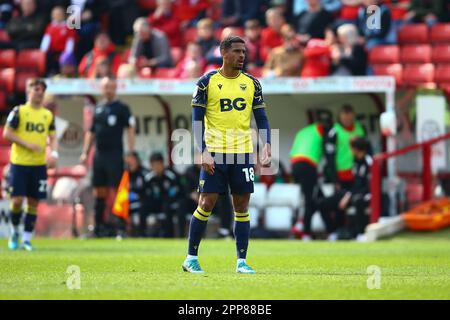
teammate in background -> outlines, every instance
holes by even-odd
[[[352,154],[355,160],[352,170],[354,173],[354,181],[352,187],[347,189],[344,188],[337,191],[333,196],[324,198],[318,201],[318,206],[320,210],[327,229],[327,232],[331,234],[335,233],[339,227],[337,223],[340,219],[331,219],[330,213],[335,211],[337,217],[350,207],[355,207],[355,217],[350,221],[349,226],[350,237],[360,241],[365,241],[364,231],[368,223],[368,216],[366,213],[371,198],[369,180],[370,168],[373,162],[371,156],[367,154],[370,145],[366,139],[361,137],[355,137],[350,142]]]
[[[202,168],[200,173],[199,190],[200,194],[197,208],[192,217],[190,225],[188,247],[188,254],[182,266],[184,271],[194,273],[204,273],[198,261],[198,249],[209,218],[218,198],[219,194],[227,193],[229,187],[232,194],[235,218],[234,233],[236,241],[237,259],[236,272],[250,274],[256,273],[246,262],[250,230],[250,220],[248,208],[250,196],[253,191],[254,169],[252,137],[250,127],[250,120],[253,112],[258,129],[266,129],[263,139],[262,165],[269,168],[271,161],[270,130],[266,114],[261,85],[257,79],[242,72],[246,55],[245,42],[240,37],[232,36],[221,41],[220,49],[223,60],[223,64],[220,69],[208,73],[199,79],[192,101],[193,111],[193,126],[194,136],[197,146],[202,154]]]
[[[90,130],[85,135],[83,150],[80,160],[82,164],[86,165],[88,157],[91,147],[95,144],[96,151],[93,163],[93,172],[92,183],[94,187],[94,192],[95,202],[94,206],[95,216],[95,228],[94,232],[95,236],[100,236],[107,235],[110,230],[106,230],[104,215],[107,196],[115,194],[123,173],[124,165],[124,150],[122,137],[124,129],[127,129],[128,147],[128,151],[134,151],[135,145],[135,120],[128,106],[118,100],[116,93],[117,88],[117,84],[115,80],[110,78],[103,78],[101,82],[101,87],[104,100],[99,103],[96,107],[93,122]]]
[[[302,239],[306,241],[312,240],[311,233],[311,225],[312,217],[315,211],[315,203],[314,199],[318,191],[318,167],[323,157],[324,143],[324,138],[331,126],[327,121],[324,121],[312,124],[298,131],[292,146],[290,153],[290,160],[292,168],[292,174],[295,182],[299,184],[305,200],[305,210],[303,220],[304,229]],[[293,232],[298,232],[294,226]]]
[[[21,221],[23,200],[26,199],[24,226],[24,232],[22,238],[22,248],[28,251],[33,251],[31,240],[37,218],[37,209],[39,200],[47,198],[47,166],[51,168],[56,166],[58,156],[54,117],[50,111],[42,106],[47,85],[42,79],[30,79],[27,84],[27,102],[23,105],[15,107],[8,116],[6,126],[3,133],[3,137],[12,143],[10,162],[10,174],[11,192],[10,213],[12,228],[11,236],[8,243],[9,249],[16,250],[19,246],[19,225]],[[51,149],[50,157],[46,158],[46,148],[48,144]]]

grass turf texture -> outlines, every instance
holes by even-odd
[[[436,233],[404,233],[392,239],[371,243],[340,242],[334,243],[325,242],[275,241],[251,240],[248,263],[257,270],[258,275],[240,275],[235,273],[235,254],[233,241],[207,239],[202,244],[200,252],[201,263],[207,275],[196,275],[183,273],[181,267],[185,254],[187,244],[186,240],[161,240],[157,239],[139,240],[128,239],[121,242],[113,240],[61,240],[39,239],[33,241],[37,251],[31,253],[22,251],[8,252],[4,239],[0,243],[0,299],[284,299],[450,299],[450,228]],[[81,270],[81,290],[69,290],[65,283],[69,276],[66,272],[69,265],[78,265]],[[367,268],[370,264],[381,267],[381,289],[369,290],[367,286]]]

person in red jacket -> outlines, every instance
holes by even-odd
[[[59,58],[62,53],[71,54],[74,52],[76,34],[75,30],[67,28],[65,12],[64,7],[58,6],[53,8],[51,15],[52,19],[51,23],[46,28],[44,36],[41,43],[41,50],[47,53],[47,72],[55,74],[59,72]]]
[[[261,37],[261,43],[262,49],[261,56],[264,62],[266,60],[271,49],[281,46],[283,43],[283,37],[281,33],[281,28],[285,23],[285,19],[281,11],[277,8],[272,8],[266,11],[266,22],[268,26],[263,29]]]
[[[169,41],[171,47],[182,47],[182,34],[180,30],[180,21],[174,13],[173,9],[172,0],[157,0],[157,7],[153,14],[149,15],[148,19],[151,25],[155,28],[165,33]]]
[[[331,52],[330,47],[326,41],[322,39],[312,38],[314,39],[309,40],[304,50],[304,64],[301,73],[301,77],[316,77],[327,76],[330,74],[331,60]]]
[[[119,67],[121,63],[121,56],[115,52],[115,47],[113,43],[112,43],[108,34],[104,32],[100,32],[96,37],[94,44],[94,48],[84,56],[79,65],[78,72],[80,77],[91,78],[93,77],[96,71],[96,66],[99,59],[107,58],[111,66],[112,71],[115,76]]]
[[[174,0],[174,11],[175,15],[181,22],[181,28],[184,29],[190,26],[195,26],[198,21],[205,16],[206,11],[209,6],[209,0]]]

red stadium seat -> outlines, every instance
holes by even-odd
[[[433,63],[450,63],[450,43],[448,44],[440,44],[433,46],[432,53],[432,59]]]
[[[4,166],[8,164],[10,160],[10,147],[8,146],[0,146],[0,166]]]
[[[185,33],[184,31],[183,40],[185,45],[186,45],[190,42],[192,42],[196,41],[197,37],[197,28],[193,27],[189,27],[191,28],[186,29]]]
[[[417,64],[405,65],[403,72],[403,82],[408,85],[414,85],[412,86],[422,85],[426,85],[434,81],[434,77],[435,69],[433,64],[428,63],[426,64]]]
[[[45,53],[38,49],[26,49],[20,51],[17,58],[17,69],[21,71],[35,71],[41,76],[45,74],[46,68],[46,57]]]
[[[182,48],[176,47],[172,47],[171,50],[171,54],[172,60],[175,66],[184,56],[184,52]]]
[[[4,91],[0,91],[0,112],[6,111],[7,109],[7,99],[6,92]],[[1,132],[0,134],[1,136]]]
[[[7,32],[5,31],[7,30],[0,29],[0,42],[10,42],[10,38]]]
[[[8,69],[4,69],[0,70],[0,89],[4,90],[7,94],[10,94],[14,92],[15,82],[15,70],[12,68],[6,68]]]
[[[15,50],[11,49],[6,49],[8,50],[0,50],[0,68],[15,68],[16,66],[16,54]]]
[[[11,143],[7,140],[3,138],[3,133],[4,127],[2,126],[0,126],[0,147],[3,146],[10,146]]]
[[[37,72],[29,71],[28,72],[24,71],[25,72],[18,72],[16,73],[15,82],[15,88],[16,92],[20,92],[22,93],[26,91],[26,83],[28,79],[37,77],[39,76]]]
[[[138,0],[138,4],[139,8],[143,9],[144,10],[152,11],[152,10],[156,9],[157,3],[157,1],[155,0]]]
[[[255,67],[250,69],[249,68],[248,73],[257,78],[258,78],[262,77],[263,73],[263,67]]]
[[[169,79],[174,78],[174,74],[175,68],[157,68],[153,74],[153,78],[165,79]]]
[[[387,64],[398,63],[400,60],[400,48],[396,45],[380,45],[382,46],[377,46],[371,49],[369,53],[369,63],[372,64]]]
[[[440,83],[450,83],[450,64],[441,64],[436,66],[435,75],[435,82]]]
[[[423,23],[419,23],[417,24],[407,24],[400,28],[398,32],[398,41],[400,44],[415,43],[429,43],[429,30],[427,25]]]
[[[338,18],[340,19],[347,20],[357,20],[358,16],[358,14],[359,6],[355,5],[357,6],[346,5],[344,4],[340,10]]]
[[[431,42],[436,43],[450,43],[450,23],[439,23],[434,25],[433,25],[431,29],[431,35],[430,33]]]
[[[403,77],[402,75],[403,69],[402,65],[397,63],[398,64],[387,64],[373,65],[374,74],[377,75],[385,75],[392,76],[395,78],[397,85],[401,85]]]
[[[424,44],[421,44],[417,45],[406,45],[402,47],[400,56],[402,64],[403,63],[427,63],[431,62],[432,50],[431,46],[429,45]]]

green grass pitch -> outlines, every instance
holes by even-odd
[[[306,243],[300,241],[284,240],[277,241],[251,240],[248,261],[257,271],[258,275],[240,275],[235,273],[235,250],[233,241],[206,239],[202,244],[200,252],[201,263],[207,274],[203,275],[183,274],[181,267],[187,244],[185,240],[161,240],[157,239],[139,240],[126,239],[120,242],[113,240],[61,240],[39,239],[34,241],[36,252],[7,251],[5,240],[0,241],[0,299],[267,299],[271,300],[312,299],[450,299],[450,228],[436,233],[404,233],[392,239],[369,243],[342,242],[332,243],[322,241]],[[69,265],[80,266],[81,286],[79,290],[68,290],[66,283],[69,276],[66,272]],[[367,286],[368,277],[367,268],[371,265],[379,266],[381,273],[380,288],[369,290]]]

